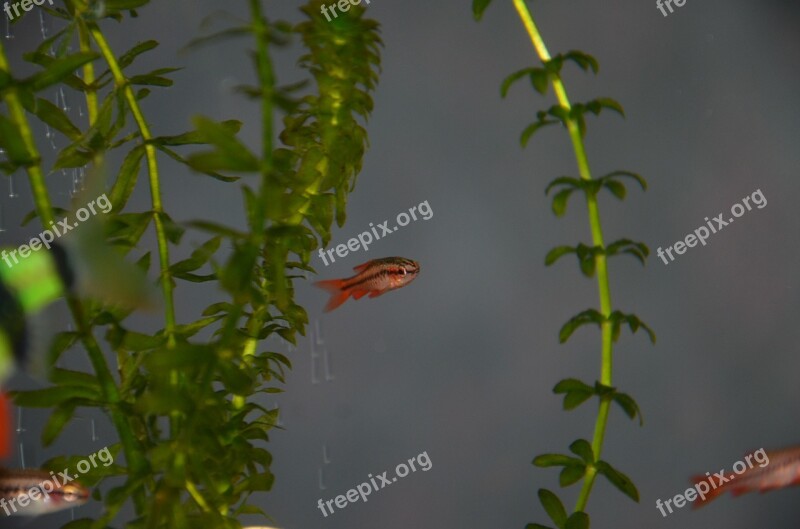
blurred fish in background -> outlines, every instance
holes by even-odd
[[[0,468],[0,517],[19,516],[33,517],[68,509],[85,504],[89,500],[90,491],[82,485],[74,481],[64,482],[55,473],[42,470],[9,470]]]
[[[37,314],[48,305],[69,294],[91,298],[109,305],[126,309],[151,308],[156,305],[157,292],[140,268],[124,260],[122,256],[105,242],[103,222],[96,217],[75,225],[73,232],[36,250],[31,250],[27,257],[7,258],[18,249],[0,247],[0,364],[0,461],[11,455],[13,418],[5,384],[17,369],[24,369],[41,357],[46,344],[40,342],[42,333],[34,332]],[[95,185],[90,185],[74,199],[74,204],[85,203],[87,193],[96,192],[103,187],[96,181]]]

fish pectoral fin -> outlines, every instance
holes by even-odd
[[[369,292],[365,290],[357,290],[359,291],[355,291],[352,293],[352,297],[356,300],[360,299],[361,298]]]

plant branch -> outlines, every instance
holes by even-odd
[[[612,311],[606,255],[600,252],[595,255],[595,262],[601,314],[606,318],[601,326],[602,349],[601,354],[601,385],[612,386],[613,351],[612,346],[612,324],[608,319]],[[540,59],[545,62],[550,60],[550,56],[539,31],[524,0],[513,0],[514,5],[526,29]],[[586,180],[592,179],[585,147],[578,122],[570,117],[567,124],[581,179]],[[603,445],[612,398],[603,396],[600,400],[592,444],[595,460],[599,460]],[[594,246],[605,248],[596,194],[587,193],[586,197],[590,227]],[[595,466],[588,466],[582,488],[574,511],[584,511],[597,473]],[[560,76],[552,75],[553,88],[560,105],[568,111],[572,108]]]
[[[160,279],[165,305],[165,331],[168,341],[168,347],[175,347],[175,332],[176,322],[173,291],[173,281],[170,270],[169,250],[164,221],[162,217],[164,213],[161,198],[159,174],[155,146],[150,143],[152,136],[147,123],[142,113],[135,94],[128,80],[125,76],[114,54],[99,27],[94,23],[89,23],[88,28],[112,74],[117,88],[122,90],[126,100],[136,122],[145,146],[145,154],[147,162],[151,195],[152,212],[156,231],[159,258],[161,270]]]

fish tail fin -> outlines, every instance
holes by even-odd
[[[709,477],[705,475],[696,475],[691,478],[691,481],[695,489],[698,493],[698,497],[693,503],[692,509],[696,509],[704,506],[728,490],[725,487],[721,486],[712,487],[709,483]],[[701,491],[700,486],[704,484],[702,495],[700,495]],[[704,489],[710,489],[706,492]]]
[[[342,279],[336,279],[332,280],[326,280],[315,282],[314,285],[327,291],[332,295],[324,309],[324,312],[329,312],[335,309],[344,303],[350,297],[350,292],[344,290],[344,285],[345,281]]]

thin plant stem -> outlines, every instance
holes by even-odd
[[[123,91],[126,101],[136,122],[144,144],[148,169],[152,210],[156,232],[160,265],[161,269],[160,278],[161,288],[164,296],[165,310],[165,331],[170,349],[175,346],[175,334],[176,320],[174,304],[173,285],[170,268],[168,241],[163,218],[163,209],[161,198],[159,173],[155,146],[150,143],[152,136],[147,123],[142,113],[135,94],[103,34],[95,23],[88,24],[89,32],[97,45],[113,76],[116,86]]]
[[[262,92],[261,101],[262,131],[261,176],[261,184],[256,218],[257,226],[253,226],[256,245],[263,248],[265,241],[265,213],[263,209],[267,201],[273,168],[273,121],[274,117],[273,100],[273,93],[275,82],[275,77],[269,51],[269,27],[263,13],[260,0],[250,0],[249,4],[256,42],[256,65],[259,86]],[[251,357],[255,354],[258,340],[255,336],[262,327],[265,319],[268,314],[268,306],[257,307],[246,324],[250,335],[245,343],[243,357]],[[237,397],[236,403],[239,407],[244,404],[243,400]]]
[[[606,386],[612,386],[613,347],[612,325],[609,320],[612,310],[606,255],[598,252],[595,256],[596,272],[600,304],[600,311],[604,318],[601,328],[601,372],[600,383]],[[540,59],[545,62],[551,58],[539,31],[524,0],[512,0],[514,5]],[[587,180],[592,179],[585,147],[578,122],[571,118],[567,120],[567,127],[577,162],[580,178]],[[610,407],[611,399],[605,396],[600,398],[598,414],[595,425],[592,444],[595,460],[599,460],[603,445]],[[605,248],[596,194],[586,193],[589,222],[594,246]],[[574,511],[584,511],[598,471],[593,465],[588,465],[581,490]],[[560,76],[552,75],[552,84],[559,104],[568,111],[572,108]]]
[[[85,97],[87,105],[87,109],[88,121],[90,126],[94,124],[98,115],[98,99],[96,90],[93,86],[85,91]],[[87,27],[82,23],[78,23],[79,44],[81,52],[87,53],[92,51],[91,46],[90,38]],[[90,60],[83,67],[83,80],[85,84],[91,86],[96,80],[94,65]]]

